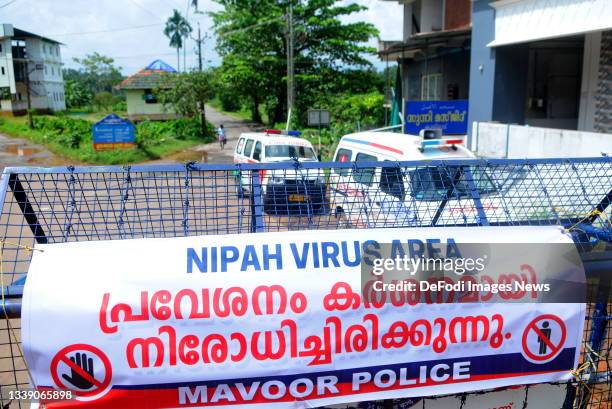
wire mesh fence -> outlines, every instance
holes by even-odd
[[[505,160],[467,160],[412,162],[364,162],[342,163],[291,162],[256,165],[208,165],[194,164],[121,167],[6,168],[0,186],[1,283],[4,318],[0,324],[0,387],[21,388],[28,386],[28,375],[19,345],[19,316],[21,296],[34,244],[78,241],[244,233],[270,231],[375,227],[561,225],[570,231],[585,263],[591,294],[586,321],[582,358],[574,382],[569,384],[565,407],[612,408],[610,313],[610,288],[612,228],[612,157],[575,159]],[[11,402],[0,393],[2,407],[22,407],[19,401]],[[406,407],[406,402],[386,402],[380,407]]]

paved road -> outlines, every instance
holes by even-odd
[[[0,173],[5,167],[14,166],[57,166],[66,164],[65,160],[56,156],[45,148],[22,139],[15,138],[11,138],[0,133]]]
[[[206,110],[207,120],[217,127],[222,123],[226,129],[227,143],[223,151],[220,147],[218,142],[198,145],[187,150],[179,152],[162,159],[146,163],[163,163],[193,161],[218,164],[221,163],[233,163],[233,152],[241,133],[251,131],[261,125],[238,119],[234,117],[220,112],[207,105]]]

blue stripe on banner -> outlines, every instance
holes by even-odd
[[[286,375],[205,381],[141,385],[114,385],[113,389],[131,390],[176,388],[180,386],[194,386],[205,385],[213,387],[219,384],[248,381],[250,383],[257,381],[263,383],[270,380],[277,380],[287,384],[296,379],[303,378],[313,378],[332,375],[337,377],[339,383],[352,383],[352,375],[356,372],[366,372],[375,373],[381,370],[386,369],[398,371],[402,368],[407,368],[408,373],[418,376],[420,366],[425,365],[431,367],[437,364],[446,364],[451,366],[456,362],[470,361],[470,375],[475,376],[509,374],[515,373],[519,376],[529,375],[529,373],[555,372],[560,371],[570,371],[574,366],[575,348],[566,348],[553,360],[543,364],[533,363],[525,359],[521,353],[480,356],[404,363],[371,367],[356,368],[341,370]]]

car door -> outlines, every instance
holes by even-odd
[[[416,218],[414,210],[414,204],[409,196],[407,189],[407,175],[403,168],[394,164],[389,163],[389,166],[384,166],[380,169],[378,187],[372,198],[372,212],[375,218],[375,223],[376,227],[401,227],[412,226],[416,224]]]
[[[251,157],[253,149],[254,143],[254,139],[247,139],[245,143],[244,149],[242,154],[243,160],[246,163],[252,162]],[[250,171],[243,171],[241,174],[242,187],[246,189],[250,188]]]
[[[331,201],[335,214],[339,216],[339,213],[346,212],[345,208],[348,207],[349,195],[351,187],[351,168],[333,168],[330,174],[330,187]],[[334,162],[347,163],[351,162],[353,153],[351,149],[347,148],[338,148],[335,155]]]
[[[351,223],[359,227],[372,227],[375,223],[378,209],[375,209],[374,198],[378,189],[378,175],[379,171],[374,167],[360,167],[358,162],[375,162],[379,160],[378,156],[363,152],[358,152],[354,159],[357,165],[351,172],[351,184],[352,192],[350,209],[348,213]]]

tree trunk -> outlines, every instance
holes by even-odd
[[[200,119],[201,125],[200,123],[201,131],[201,137],[205,137],[206,135],[207,124],[206,121],[205,104],[204,100],[200,102],[201,107],[200,112]]]
[[[272,116],[269,119],[271,125],[279,123],[285,122],[285,94],[284,89],[277,94],[277,99],[278,101],[274,107],[272,112]]]
[[[255,93],[253,96],[252,94],[252,103],[253,105],[251,111],[251,117],[253,121],[257,123],[261,123],[262,119],[259,110],[259,101],[258,97]]]
[[[180,49],[181,48],[177,47],[177,70],[180,74]]]

